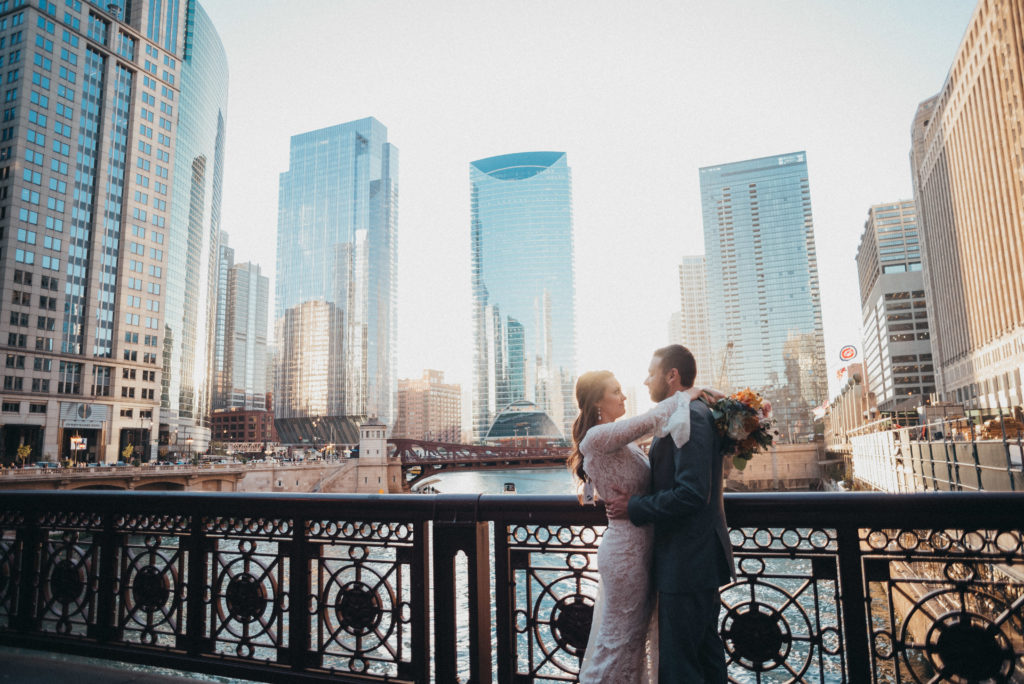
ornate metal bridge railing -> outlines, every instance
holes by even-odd
[[[573,681],[586,644],[597,577],[595,555],[604,525],[601,509],[580,508],[571,497],[443,496],[258,495],[73,491],[0,495],[0,643],[110,658],[259,680],[542,682]],[[899,496],[880,494],[727,494],[739,580],[723,588],[720,625],[734,682],[1015,682],[1024,679],[1024,494],[931,493]]]

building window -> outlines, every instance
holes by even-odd
[[[110,396],[111,390],[111,378],[112,368],[104,366],[93,366],[92,396]]]
[[[20,402],[2,401],[2,412],[7,413],[20,413]]]
[[[81,364],[72,362],[61,361],[59,370],[58,391],[59,394],[81,394]]]

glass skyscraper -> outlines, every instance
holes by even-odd
[[[230,275],[234,265],[235,252],[229,243],[229,234],[222,230],[219,239],[219,253],[217,275],[217,291],[214,333],[212,384],[212,406],[214,410],[229,407],[231,383],[230,374],[226,359],[228,347],[228,299]]]
[[[576,378],[574,260],[570,169],[564,152],[525,152],[477,160],[470,164],[472,277],[474,330],[473,423],[474,439],[481,440],[498,413],[517,400],[530,400],[547,413],[567,438],[576,413],[574,386]]]
[[[826,400],[827,388],[820,295],[809,185],[805,152],[793,153],[701,168],[700,173],[712,358],[697,360],[699,366],[712,364],[712,378],[724,384],[723,390],[751,387],[771,399],[783,441],[800,441],[813,437],[812,409]]]
[[[279,363],[275,392],[275,414],[280,419],[325,416],[376,416],[392,427],[396,387],[398,150],[387,141],[387,128],[372,117],[292,136],[289,169],[280,175],[275,320]]]
[[[228,65],[223,45],[206,11],[194,0],[185,3],[183,22],[170,9],[180,5],[176,0],[149,0],[153,8],[146,23],[151,39],[173,44],[171,33],[184,25],[178,110],[178,135],[173,158],[173,201],[170,207],[162,364],[161,413],[161,440],[169,443],[169,449],[181,451],[186,439],[192,439],[190,451],[205,451],[210,439],[209,420],[213,379],[218,250],[228,84]],[[163,177],[156,177],[153,184],[162,185]],[[161,103],[161,112],[174,105]]]

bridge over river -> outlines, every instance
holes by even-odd
[[[475,470],[550,467],[563,465],[569,452],[567,447],[523,447],[483,446],[399,439],[387,440],[386,457],[377,460],[372,457],[294,462],[273,460],[192,465],[146,464],[138,466],[96,465],[85,467],[38,467],[0,469],[0,489],[41,490],[117,490],[239,492],[390,493],[407,492],[423,480],[445,470]],[[361,452],[366,455],[373,450],[362,448]]]

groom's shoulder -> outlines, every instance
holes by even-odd
[[[701,400],[695,400],[690,402],[690,411],[691,415],[699,415],[703,417],[711,417],[711,410],[708,404]]]
[[[691,422],[695,425],[704,423],[709,424],[713,422],[713,417],[710,407],[703,400],[696,400],[690,402],[690,408]]]

